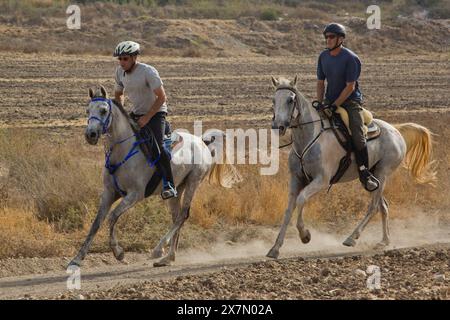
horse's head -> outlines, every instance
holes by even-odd
[[[290,81],[284,78],[274,79],[276,78],[272,77],[272,83],[276,89],[275,94],[273,98],[273,110],[272,129],[278,129],[281,136],[283,136],[290,125],[294,117],[295,110],[297,110],[298,106],[297,96],[298,92],[296,87],[297,79],[297,75],[294,80]]]
[[[94,145],[97,143],[101,135],[106,133],[110,126],[112,121],[112,108],[111,101],[108,97],[107,93],[104,87],[100,86],[101,87],[94,92],[92,89],[89,89],[89,96],[91,100],[87,108],[86,112],[88,116],[88,123],[85,132],[85,137],[88,143]]]

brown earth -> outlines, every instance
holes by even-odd
[[[315,82],[315,57],[267,58],[220,58],[212,59],[190,58],[151,58],[143,56],[142,61],[154,65],[159,71],[168,94],[171,118],[174,123],[190,122],[195,119],[203,120],[208,124],[211,120],[218,121],[227,126],[234,123],[242,123],[248,125],[266,126],[271,117],[270,100],[273,93],[270,76],[299,76],[299,89],[310,99],[314,98]],[[17,59],[2,67],[0,78],[0,89],[3,94],[0,116],[0,127],[68,127],[84,125],[88,88],[102,84],[111,92],[113,88],[112,76],[115,66],[114,59],[104,56],[89,56],[77,57],[60,55],[54,56],[28,54],[18,55]],[[439,115],[447,112],[450,105],[447,93],[450,82],[448,71],[449,57],[445,53],[425,56],[408,55],[392,56],[362,56],[363,70],[360,82],[366,100],[365,105],[378,116],[382,113],[397,114],[404,114],[420,110]]]
[[[448,243],[421,246],[383,251],[366,250],[362,252],[332,253],[317,252],[305,253],[277,260],[268,260],[261,257],[252,258],[230,259],[205,263],[182,263],[176,266],[153,269],[143,256],[133,257],[131,264],[117,264],[104,257],[96,255],[94,260],[100,260],[93,266],[93,256],[88,259],[86,267],[81,268],[81,290],[68,290],[66,286],[68,275],[63,271],[41,274],[18,277],[0,278],[0,298],[5,299],[198,299],[450,299],[449,272],[450,262],[449,257],[450,249]],[[366,281],[373,271],[368,270],[369,266],[378,266],[380,271],[380,288],[369,288]]]
[[[261,20],[258,13],[264,11],[264,6],[254,4],[254,9],[244,3],[240,3],[247,8],[236,9],[235,19],[211,13],[207,19],[196,17],[195,7],[188,18],[179,19],[175,14],[162,14],[155,8],[124,6],[98,2],[93,4],[80,5],[81,11],[81,30],[68,30],[66,24],[67,16],[63,7],[39,8],[17,8],[4,6],[4,12],[0,17],[0,50],[14,53],[18,51],[28,53],[61,53],[75,55],[86,54],[111,54],[113,46],[127,38],[137,41],[142,45],[145,54],[154,56],[201,57],[221,57],[284,56],[309,55],[322,49],[324,45],[321,33],[325,25],[331,21],[338,21],[348,28],[347,44],[359,53],[372,54],[448,52],[450,45],[449,31],[450,25],[448,19],[428,19],[426,15],[420,15],[428,9],[407,5],[403,8],[393,8],[392,3],[380,3],[382,26],[379,30],[368,30],[367,24],[366,6],[362,0],[357,3],[348,1],[332,2],[326,3],[315,3],[301,2],[295,9],[287,7],[279,8],[284,14],[274,21]],[[216,6],[217,14],[225,9],[220,6]],[[442,13],[448,6],[442,1]],[[182,11],[182,6],[175,9]]]
[[[439,183],[436,189],[421,187],[410,189],[404,185],[392,185],[387,189],[393,204],[393,215],[401,219],[416,212],[413,232],[399,228],[395,234],[405,236],[402,240],[403,246],[418,246],[413,248],[373,253],[367,243],[360,247],[375,255],[366,256],[354,251],[344,252],[352,257],[321,259],[324,255],[339,253],[341,249],[334,247],[325,252],[320,242],[313,249],[319,251],[314,258],[302,260],[299,256],[308,256],[301,250],[291,254],[292,258],[278,261],[263,261],[262,257],[274,239],[277,228],[272,231],[255,259],[245,258],[252,253],[245,249],[240,256],[216,256],[198,265],[193,265],[192,261],[198,262],[198,254],[181,254],[176,266],[165,269],[152,269],[146,255],[127,254],[128,266],[113,261],[111,254],[94,254],[89,256],[82,274],[88,275],[85,289],[81,292],[84,298],[151,298],[155,299],[200,298],[286,299],[333,298],[411,298],[416,299],[449,298],[448,274],[448,245],[420,247],[421,243],[415,242],[419,230],[430,235],[425,243],[449,242],[449,200],[445,193],[449,186],[450,158],[447,138],[450,134],[448,124],[450,120],[448,90],[450,83],[448,54],[417,55],[362,56],[364,67],[361,83],[366,99],[366,105],[379,118],[396,123],[412,121],[428,127],[435,133],[435,157],[439,165]],[[233,128],[268,128],[270,124],[270,101],[273,91],[270,82],[270,75],[299,76],[299,89],[312,99],[315,83],[314,69],[315,57],[261,57],[205,59],[201,58],[151,58],[143,56],[142,60],[157,67],[165,83],[171,110],[171,120],[176,128],[184,127],[190,130],[194,119],[204,120],[204,127]],[[87,89],[100,83],[112,90],[111,76],[115,62],[108,56],[83,56],[19,54],[17,59],[1,69],[0,88],[2,94],[2,107],[0,111],[0,127],[5,128],[25,127],[46,134],[60,142],[81,135],[86,120],[84,110],[87,103]],[[63,271],[68,258],[5,259],[0,261],[0,298],[79,298],[79,293],[68,294],[64,288],[67,275]],[[371,263],[380,266],[382,274],[382,290],[369,292],[365,285],[365,278],[354,269],[366,270]],[[354,226],[355,221],[345,226],[332,220],[327,222],[327,230],[338,229],[339,239]],[[346,191],[345,187],[338,186],[328,199],[339,199],[337,193]],[[378,230],[374,239],[380,238],[377,221],[370,224]],[[411,201],[405,206],[405,187]],[[219,270],[223,264],[232,264],[226,270]],[[318,226],[311,216],[306,222]],[[226,252],[232,252],[236,250],[231,243]],[[354,200],[362,204],[364,197]],[[435,238],[433,233],[438,231],[440,236]],[[295,247],[300,244],[296,237]]]

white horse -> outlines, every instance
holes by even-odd
[[[115,233],[115,226],[119,217],[138,202],[146,198],[146,187],[155,170],[144,154],[140,152],[136,136],[130,124],[128,117],[123,109],[108,97],[105,88],[101,88],[95,94],[90,88],[89,93],[91,100],[87,109],[87,113],[89,117],[85,133],[85,138],[89,144],[96,145],[99,139],[103,134],[105,142],[105,150],[109,150],[106,155],[106,164],[103,173],[103,183],[104,187],[97,215],[85,240],[79,252],[69,265],[79,265],[86,255],[96,233],[109,212],[110,246],[117,260],[124,260],[124,250],[119,246]],[[187,133],[175,132],[172,136],[180,142],[174,148],[171,161],[175,183],[178,190],[178,197],[166,200],[172,215],[173,224],[170,230],[153,250],[152,257],[157,258],[162,257],[164,253],[164,247],[170,243],[169,253],[158,262],[154,266],[165,266],[174,261],[177,248],[180,229],[188,217],[191,203],[195,193],[201,182],[208,176],[210,182],[229,188],[241,180],[239,174],[231,164],[218,164],[211,151],[223,148],[222,139],[215,138],[225,133],[218,130],[206,134],[201,138]],[[162,182],[153,190],[152,195],[160,195]],[[118,198],[122,198],[119,204],[110,212],[112,205]]]
[[[273,101],[274,118],[272,124],[272,129],[279,129],[280,135],[284,135],[287,128],[291,128],[292,132],[293,142],[288,161],[291,178],[290,177],[288,204],[280,231],[275,243],[266,256],[273,258],[277,258],[285,237],[286,230],[294,210],[298,206],[297,230],[303,243],[308,243],[311,238],[310,232],[305,228],[303,218],[303,209],[306,203],[311,197],[329,186],[330,181],[337,171],[340,160],[346,153],[337,140],[332,130],[326,130],[330,128],[329,119],[322,118],[321,114],[314,108],[296,88],[297,76],[293,82],[283,78],[277,79],[271,78],[276,90]],[[381,128],[381,135],[376,139],[368,141],[369,161],[369,167],[380,183],[379,188],[372,193],[372,200],[365,216],[350,236],[342,243],[347,246],[354,246],[361,233],[370,220],[377,211],[381,211],[383,238],[379,245],[384,246],[389,245],[388,210],[388,205],[383,193],[387,179],[399,165],[403,162],[418,183],[427,183],[435,180],[435,174],[430,166],[430,160],[432,148],[431,133],[427,128],[413,123],[407,123],[393,126],[379,119],[372,120]],[[357,168],[352,153],[352,163],[339,182],[347,182],[358,178]]]

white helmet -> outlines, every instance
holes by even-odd
[[[138,43],[131,41],[123,41],[118,44],[115,49],[113,56],[116,57],[123,55],[136,55],[140,53],[140,46]]]

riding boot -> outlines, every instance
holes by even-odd
[[[164,199],[168,199],[173,197],[177,197],[177,191],[174,182],[171,165],[170,162],[170,158],[166,151],[163,147],[159,147],[161,148],[160,153],[160,158],[157,164],[158,171],[162,174],[163,178],[163,189],[160,196]]]
[[[367,191],[372,192],[379,188],[380,183],[378,179],[369,171],[368,166],[368,153],[367,144],[360,150],[355,150],[355,158],[358,168],[359,178],[364,187]]]

